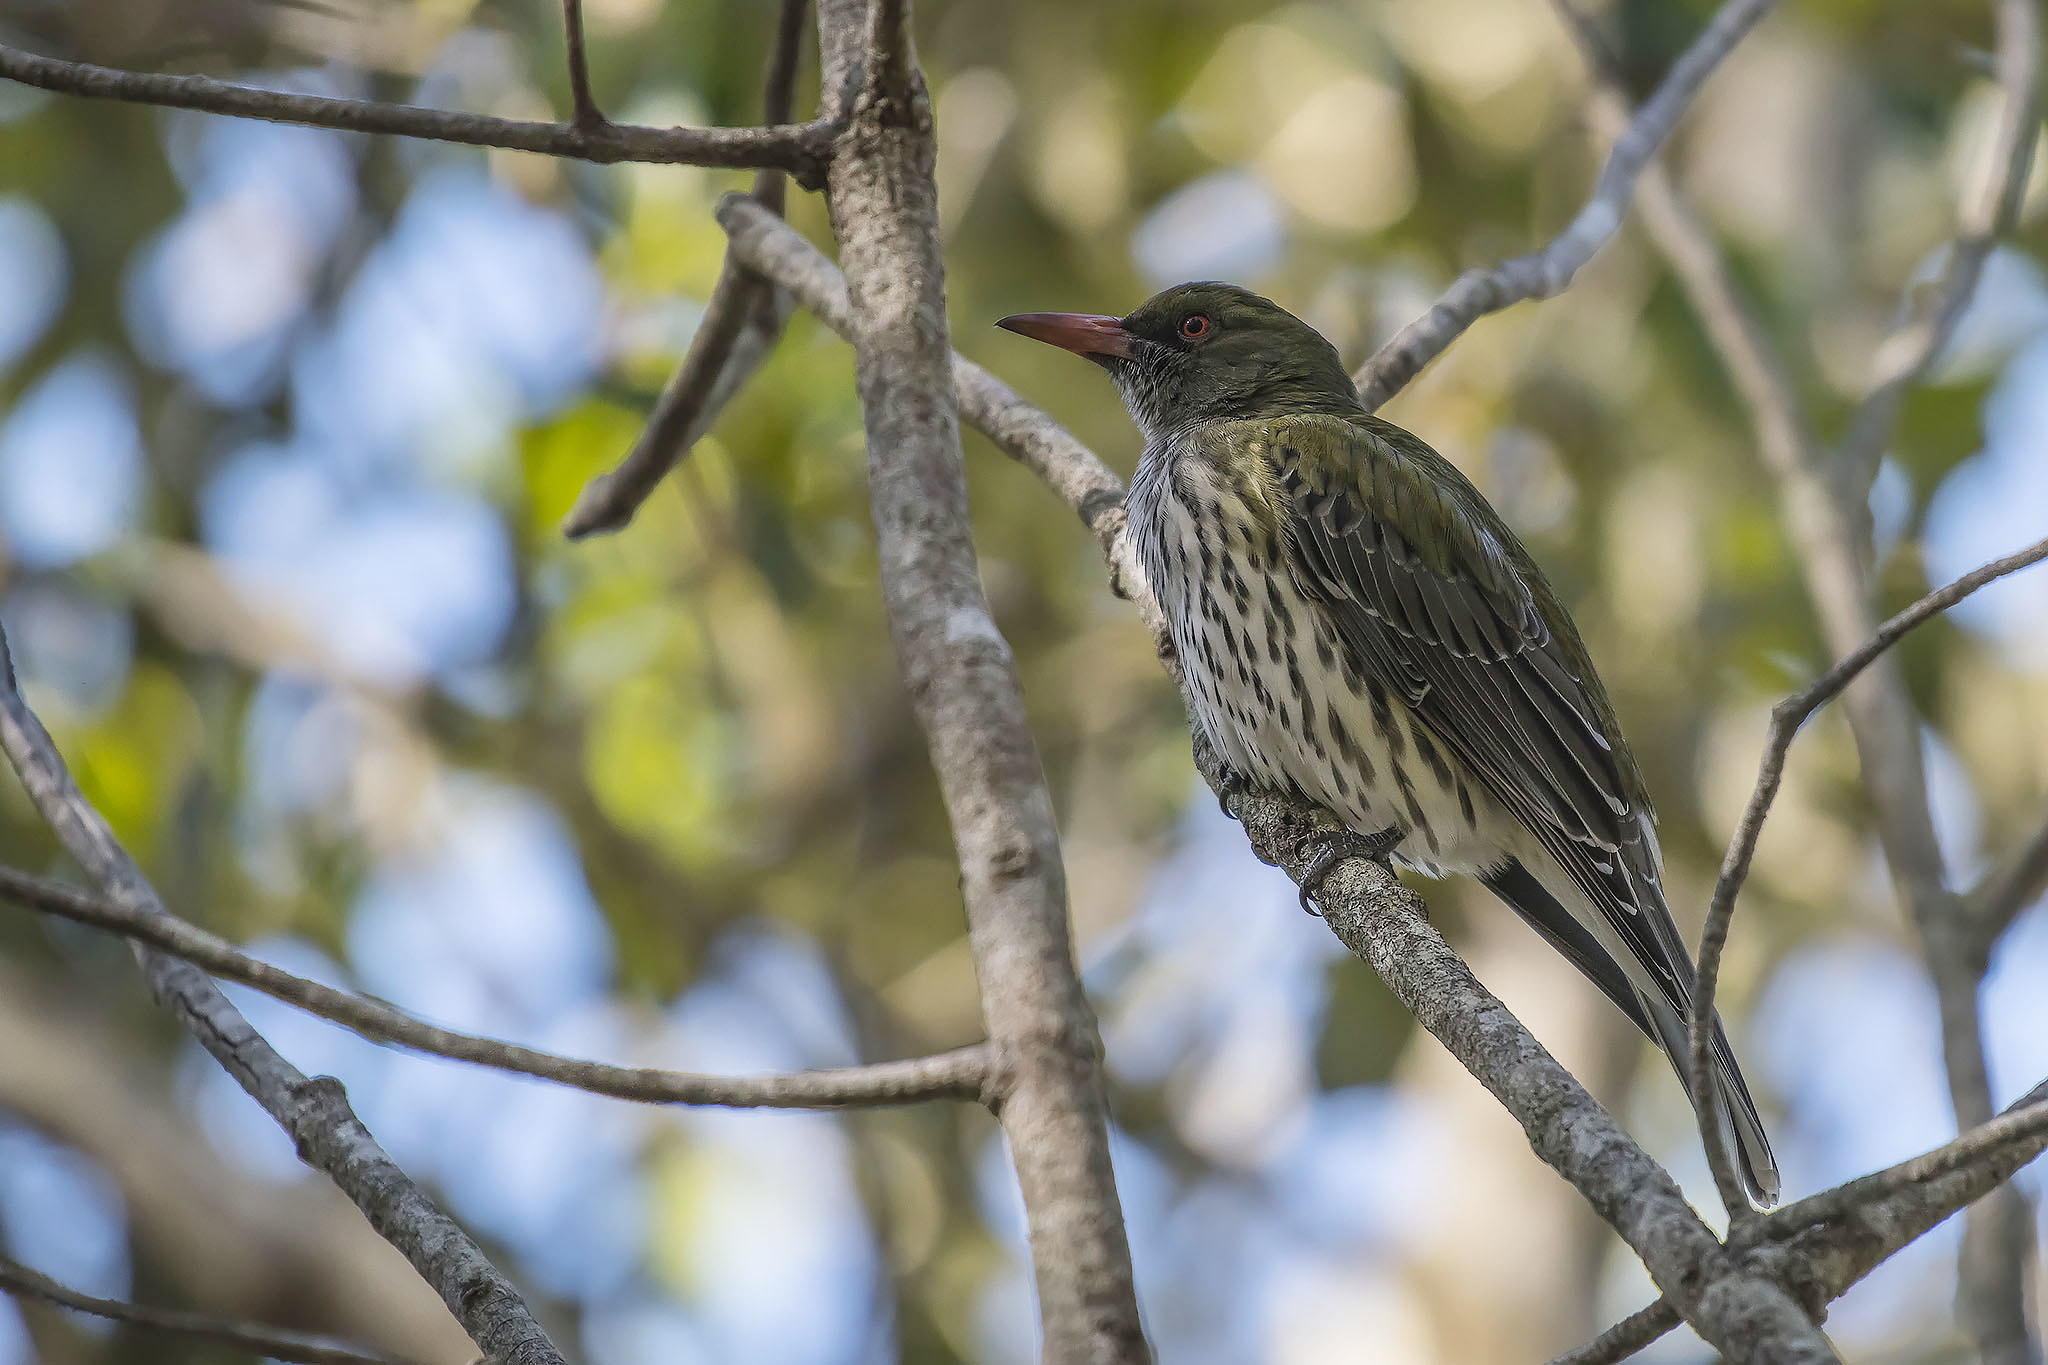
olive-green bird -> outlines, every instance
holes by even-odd
[[[1693,966],[1664,899],[1652,804],[1576,627],[1530,554],[1465,476],[1415,436],[1366,412],[1334,346],[1309,326],[1268,300],[1226,283],[1193,283],[1164,291],[1124,318],[1063,314],[1013,315],[998,325],[1082,355],[1109,370],[1146,441],[1128,496],[1129,535],[1174,635],[1200,726],[1241,779],[1303,795],[1342,816],[1359,841],[1326,849],[1303,886],[1304,907],[1328,867],[1349,851],[1385,852],[1429,874],[1472,873],[1524,918],[1656,1041],[1684,1077]],[[1780,1181],[1761,1121],[1717,1019],[1714,1055],[1722,1115],[1753,1203],[1775,1203]]]

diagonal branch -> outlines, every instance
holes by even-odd
[[[1548,1365],[1615,1365],[1645,1348],[1679,1325],[1684,1320],[1667,1299],[1662,1297],[1614,1325],[1586,1344],[1554,1357]]]
[[[722,1077],[651,1068],[631,1068],[572,1058],[437,1026],[382,1001],[304,979],[243,953],[228,942],[175,916],[138,909],[0,866],[0,899],[120,935],[204,968],[209,974],[251,987],[379,1043],[549,1081],[606,1096],[648,1103],[770,1108],[830,1108],[902,1104],[935,1099],[979,1100],[993,1076],[985,1044],[921,1058],[783,1075]]]
[[[683,362],[663,390],[639,439],[616,467],[590,480],[562,525],[565,537],[575,539],[624,527],[667,474],[710,429],[729,402],[763,364],[781,336],[790,306],[786,292],[739,267],[729,250]],[[808,0],[784,0],[764,92],[765,116],[772,123],[786,122],[791,115],[796,69]],[[785,176],[777,170],[759,172],[750,197],[770,213],[782,214],[786,196]]]
[[[194,1312],[153,1308],[84,1294],[6,1257],[0,1257],[0,1291],[19,1297],[30,1298],[152,1332],[225,1345],[264,1358],[307,1365],[410,1365],[403,1359],[322,1336]]]
[[[1325,881],[1326,919],[1352,950],[1367,958],[1409,1008],[1522,1122],[1538,1155],[1574,1184],[1646,1262],[1657,1281],[1682,1295],[1701,1334],[1731,1350],[1782,1350],[1793,1361],[1832,1360],[1824,1340],[1784,1291],[1725,1253],[1670,1180],[1471,974],[1432,926],[1421,902],[1382,865],[1353,859],[1337,865]],[[1121,484],[1100,460],[1041,411],[956,354],[951,365],[961,413],[1009,455],[1036,473],[1078,513],[1102,546],[1114,583],[1161,640],[1159,612],[1122,531]],[[719,212],[742,261],[787,286],[836,331],[851,326],[845,285],[833,267],[786,224],[730,196]],[[1312,806],[1274,793],[1258,792],[1233,796],[1233,812],[1243,821],[1255,854],[1300,876],[1328,824]],[[1222,775],[1206,745],[1196,744],[1196,762],[1213,786]],[[1177,663],[1163,642],[1162,663],[1177,676]]]
[[[1686,113],[1703,84],[1744,35],[1775,6],[1777,0],[1729,0],[1675,64],[1614,145],[1589,200],[1562,233],[1538,251],[1490,267],[1465,271],[1428,311],[1387,343],[1353,376],[1369,411],[1382,406],[1480,317],[1525,300],[1553,297],[1567,289],[1579,271],[1617,232],[1639,176]]]
[[[1919,1189],[1972,1166],[2003,1160],[2018,1152],[2028,1161],[2048,1143],[2048,1081],[2044,1081],[1998,1116],[1932,1150],[1770,1213],[1763,1221],[1766,1233],[1779,1238],[1794,1235],[1814,1226],[1854,1219],[1866,1208]]]
[[[349,1107],[341,1085],[329,1077],[308,1078],[272,1048],[196,965],[140,947],[135,954],[156,996],[293,1139],[301,1159],[326,1173],[439,1294],[486,1356],[502,1365],[562,1365],[563,1358],[534,1319],[516,1290],[453,1219],[435,1205],[385,1153]],[[166,915],[155,891],[99,814],[82,796],[48,734],[20,696],[4,634],[0,632],[0,741],[35,806],[73,856],[112,901],[140,914]]]
[[[1882,344],[1875,359],[1874,384],[1856,410],[1839,450],[1840,475],[1849,494],[1860,499],[1870,486],[1905,394],[1924,376],[1948,344],[1977,291],[1985,265],[1998,242],[2012,231],[2024,198],[2039,132],[2040,94],[2040,18],[2037,0],[1996,0],[1997,68],[2004,103],[1982,180],[1965,195],[1957,235],[1949,245],[1946,266],[1923,304],[1914,305],[1919,289],[1909,289],[1907,307],[1915,314]]]
[[[55,92],[347,131],[404,136],[545,154],[602,163],[639,162],[734,168],[771,168],[790,172],[807,187],[820,181],[834,131],[824,122],[745,128],[656,128],[632,125],[521,121],[393,103],[330,98],[230,84],[199,76],[132,72],[49,58],[0,44],[0,77]]]
[[[1773,1241],[1784,1278],[1802,1284],[1821,1306],[1839,1297],[1881,1263],[1945,1219],[1996,1189],[2048,1148],[2048,1081],[2044,1081],[1998,1116],[1938,1148],[1770,1213],[1755,1225],[1751,1242]],[[1549,1365],[1612,1365],[1645,1347],[1683,1320],[1667,1298],[1660,1298],[1581,1347],[1555,1358]]]

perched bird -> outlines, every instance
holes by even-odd
[[[1387,854],[1430,875],[1475,874],[1622,1009],[1685,1075],[1694,967],[1665,902],[1651,802],[1575,624],[1530,554],[1470,481],[1417,437],[1366,412],[1333,344],[1273,302],[1227,283],[1192,283],[1165,290],[1124,318],[1069,314],[1016,314],[997,325],[1084,356],[1108,370],[1146,441],[1128,496],[1129,536],[1172,631],[1198,722],[1240,780],[1298,793],[1339,815],[1355,837],[1322,850],[1302,888],[1304,909],[1330,866],[1348,853]],[[1718,1019],[1712,1055],[1723,1121],[1752,1203],[1773,1204],[1780,1184],[1766,1135]]]

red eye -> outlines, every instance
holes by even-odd
[[[1179,327],[1180,336],[1191,341],[1201,339],[1211,331],[1211,321],[1206,315],[1194,314],[1183,319]]]

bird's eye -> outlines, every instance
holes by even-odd
[[[1182,319],[1179,328],[1179,333],[1184,339],[1192,341],[1201,339],[1209,333],[1212,325],[1210,320],[1206,315],[1194,314]]]

